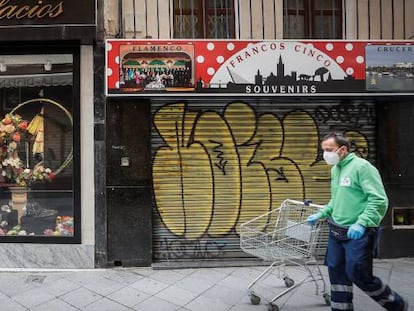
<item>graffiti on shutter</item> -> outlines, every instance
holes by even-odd
[[[238,246],[240,224],[279,206],[282,201],[287,198],[302,200],[310,197],[315,203],[324,204],[329,200],[330,168],[323,160],[319,140],[331,131],[342,132],[350,138],[353,151],[366,158],[373,158],[374,152],[368,147],[373,145],[375,122],[373,105],[363,103],[333,103],[256,105],[245,102],[232,102],[225,105],[207,103],[203,106],[180,103],[154,105],[153,118],[153,160],[152,165],[154,197],[154,260],[204,259],[245,257]]]

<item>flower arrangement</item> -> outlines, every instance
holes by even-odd
[[[74,232],[74,224],[73,217],[69,216],[57,216],[56,219],[56,226],[54,230],[50,229],[50,228],[43,231],[44,235],[51,236],[73,236]]]
[[[31,140],[34,136],[27,130],[31,125],[18,114],[6,114],[4,118],[0,122],[0,165],[1,173],[7,183],[15,184],[19,186],[29,187],[33,182],[44,181],[51,181],[55,175],[50,168],[46,168],[40,163],[36,164],[33,169],[25,166],[19,155],[19,147],[22,142],[26,142]]]

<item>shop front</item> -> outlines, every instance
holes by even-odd
[[[330,169],[323,160],[320,145],[321,138],[331,132],[343,133],[350,139],[352,151],[375,164],[381,171],[390,199],[390,207],[384,220],[379,253],[380,257],[413,256],[414,250],[409,243],[414,234],[412,189],[414,185],[413,166],[408,160],[413,151],[410,141],[414,108],[414,42],[286,41],[156,41],[106,40],[107,92],[107,133],[117,141],[107,141],[107,157],[113,165],[107,170],[130,177],[131,185],[146,180],[141,196],[147,200],[130,201],[129,215],[141,214],[147,232],[129,239],[128,245],[144,245],[149,238],[153,243],[128,254],[136,259],[146,257],[143,262],[150,263],[251,260],[239,247],[240,224],[278,207],[287,198],[298,200],[310,199],[316,204],[326,204],[329,199]],[[112,252],[114,261],[122,261],[123,253]],[[114,229],[114,236],[119,240],[123,233]],[[117,223],[122,225],[122,218],[117,214]],[[134,165],[145,169],[129,169]],[[119,180],[119,186],[128,184]]]
[[[23,0],[19,0],[10,5],[2,5],[0,16],[0,141],[1,145],[0,158],[1,175],[0,182],[0,268],[94,268],[94,199],[91,191],[93,183],[93,117],[93,50],[93,41],[95,37],[95,2],[63,1],[59,2],[45,1],[36,4]],[[84,8],[81,12],[77,9],[80,5]]]

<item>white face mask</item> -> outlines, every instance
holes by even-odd
[[[323,156],[324,159],[328,165],[335,165],[340,162],[338,161],[340,160],[339,156],[337,152],[339,149],[336,151],[324,151]]]

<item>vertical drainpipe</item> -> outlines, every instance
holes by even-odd
[[[136,39],[136,0],[133,0],[133,20],[134,34],[133,38]]]
[[[124,34],[123,19],[123,13],[122,0],[118,0],[118,35],[117,37],[122,38],[124,38]],[[135,19],[134,20],[135,22]]]
[[[96,23],[96,40],[101,41],[101,40],[105,40],[104,18],[104,0],[96,0],[96,15],[95,19]]]

